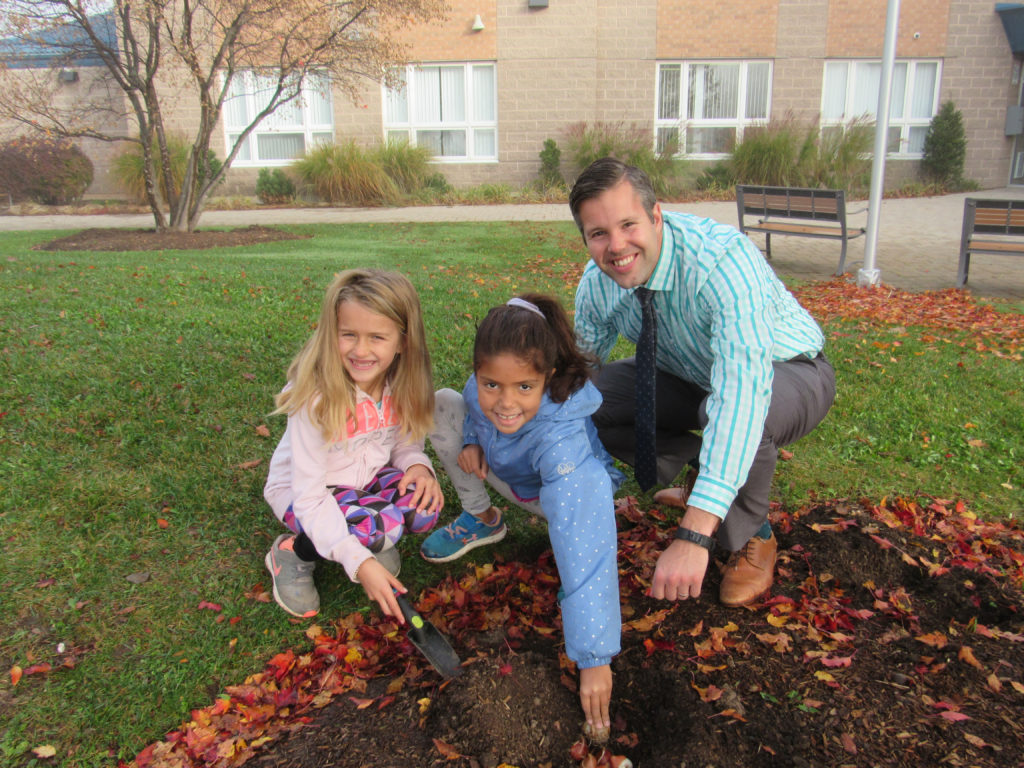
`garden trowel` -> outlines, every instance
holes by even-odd
[[[461,671],[459,658],[446,639],[433,624],[423,618],[415,609],[404,595],[396,592],[396,598],[408,627],[407,634],[408,638],[422,653],[435,669],[446,679],[457,676]]]

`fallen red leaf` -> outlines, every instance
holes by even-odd
[[[433,743],[440,754],[447,760],[453,760],[463,757],[457,750],[439,739],[433,737]]]

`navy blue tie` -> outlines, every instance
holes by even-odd
[[[655,395],[657,331],[657,318],[653,301],[654,293],[645,287],[638,287],[635,292],[641,306],[642,322],[641,331],[636,347],[635,357],[636,365],[636,388],[635,457],[634,475],[641,490],[646,491],[657,482]]]

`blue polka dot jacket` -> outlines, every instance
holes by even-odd
[[[469,378],[462,393],[467,407],[463,443],[481,445],[489,467],[521,500],[538,500],[548,525],[549,537],[561,581],[560,599],[567,655],[582,669],[607,664],[619,652],[621,629],[613,494],[624,478],[598,438],[591,416],[601,404],[600,392],[590,381],[560,404],[552,401],[546,392],[536,416],[512,434],[503,434],[485,417],[479,405],[475,375]]]

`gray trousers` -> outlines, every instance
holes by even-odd
[[[771,484],[780,447],[793,442],[812,431],[825,417],[835,398],[835,375],[832,366],[822,354],[812,360],[803,356],[773,364],[774,374],[771,399],[761,439],[747,477],[717,534],[719,545],[730,552],[741,549],[764,523],[768,516]],[[670,484],[685,465],[700,454],[701,438],[693,432],[707,425],[706,400],[710,393],[695,385],[659,369],[656,385],[658,480],[661,484]],[[606,449],[616,458],[632,466],[634,461],[635,379],[635,359],[630,358],[604,365],[598,373],[596,383],[605,400],[593,418]]]
[[[457,492],[462,508],[477,518],[493,506],[486,487],[487,483],[504,498],[522,508],[544,517],[539,502],[525,502],[518,499],[509,486],[489,470],[486,483],[474,474],[469,474],[460,469],[457,462],[458,456],[464,446],[463,427],[467,409],[462,394],[450,389],[443,389],[435,392],[434,429],[429,435],[432,446]]]

